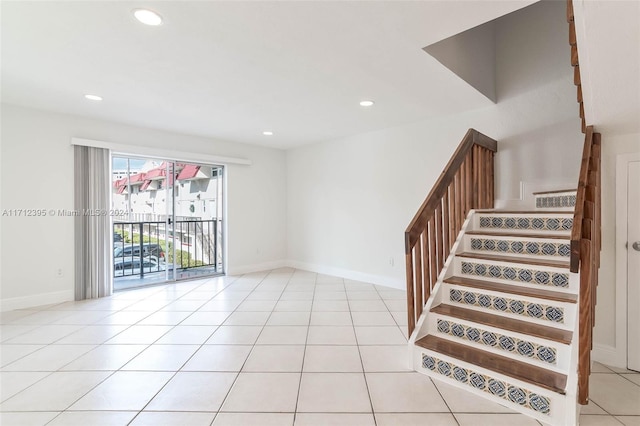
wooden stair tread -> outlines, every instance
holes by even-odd
[[[541,266],[562,268],[569,269],[569,261],[562,261],[542,259],[535,259],[527,257],[521,257],[487,254],[471,252],[463,252],[456,254],[456,256],[484,260],[507,262]]]
[[[469,235],[499,236],[506,236],[520,238],[552,239],[559,239],[570,240],[571,236],[569,232],[565,230],[566,234],[543,234],[529,233],[507,232],[500,232],[500,228],[495,230],[487,231],[467,231],[466,234]]]
[[[572,331],[555,328],[492,314],[450,305],[446,304],[441,304],[432,308],[430,312],[472,322],[490,326],[535,337],[549,340],[564,344],[570,344],[572,339]]]
[[[482,214],[494,213],[497,214],[560,214],[564,215],[569,214],[573,214],[572,211],[552,210],[494,210],[488,209],[486,210],[476,210],[477,213]]]
[[[573,294],[536,288],[494,282],[454,276],[449,278],[443,279],[445,283],[480,289],[536,298],[567,303],[577,303],[577,296]]]
[[[532,365],[516,360],[457,343],[431,335],[427,335],[416,342],[416,345],[425,349],[478,366],[482,368],[556,392],[560,394],[565,394],[566,383],[567,379],[566,375],[559,373],[537,366]]]
[[[572,192],[577,192],[577,189],[573,188],[571,189],[563,189],[559,190],[545,191],[533,192],[532,195],[549,194],[561,193]]]

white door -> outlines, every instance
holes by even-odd
[[[640,161],[633,161],[628,163],[627,200],[627,240],[628,244],[627,257],[628,315],[628,368],[633,370],[640,371]]]

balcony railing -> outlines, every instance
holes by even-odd
[[[194,218],[180,218],[184,220],[168,221],[118,221],[113,223],[114,243],[114,278],[137,276],[144,278],[145,274],[163,272],[168,268],[175,265],[176,270],[182,270],[205,267],[212,268],[215,273],[221,271],[222,265],[222,257],[219,238],[221,234],[222,221],[218,219],[205,220]]]

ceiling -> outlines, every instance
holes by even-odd
[[[423,119],[490,105],[490,101],[422,50],[425,46],[528,5],[534,1],[468,1],[369,2],[290,1],[224,2],[213,1],[129,2],[123,1],[3,2],[1,15],[2,59],[1,64],[2,102],[176,132],[280,148],[288,148],[404,124]],[[164,24],[156,28],[142,25],[132,17],[133,8],[148,7],[163,15]],[[89,102],[82,97],[87,93],[102,95],[103,102]],[[373,99],[376,104],[368,109],[358,106],[362,99]],[[274,136],[262,136],[264,130],[274,131]]]

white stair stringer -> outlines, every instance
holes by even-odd
[[[569,244],[572,214],[563,211],[517,212],[503,212],[496,210],[470,211],[413,333],[408,341],[414,370],[505,406],[550,425],[572,425],[578,423],[577,385],[579,276],[568,271],[568,255],[563,246]],[[494,367],[491,360],[497,358],[508,359],[511,370]],[[531,253],[520,252],[518,243],[531,245]],[[507,241],[509,248],[496,248],[499,241]],[[483,239],[481,247],[471,239]]]

